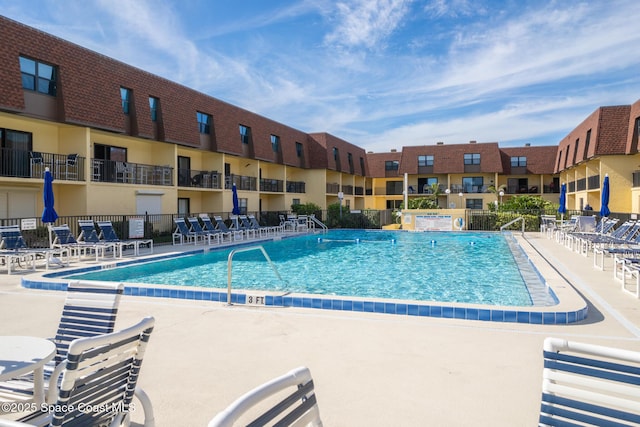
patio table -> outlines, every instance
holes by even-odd
[[[44,404],[44,365],[54,357],[56,350],[55,344],[48,339],[28,336],[0,336],[0,381],[6,381],[20,376],[32,372],[34,373],[34,385],[33,400],[36,405]]]

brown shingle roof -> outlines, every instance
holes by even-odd
[[[388,152],[386,153],[367,153],[367,161],[369,169],[369,176],[376,178],[386,177],[385,170],[385,161],[396,161],[400,162],[402,153],[398,152]]]
[[[526,146],[524,147],[518,147],[502,148],[502,162],[504,174],[511,174],[511,157],[517,157],[524,156],[527,160],[527,174],[552,174],[554,167],[553,160],[556,156],[558,146]]]
[[[489,143],[448,144],[438,145],[416,146],[403,147],[402,152],[402,158],[399,171],[401,174],[405,173],[414,174],[418,174],[418,156],[423,155],[434,155],[433,173],[464,173],[464,154],[480,154],[480,172],[495,173],[502,173],[503,168],[498,143],[494,142]]]

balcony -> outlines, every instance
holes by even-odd
[[[8,149],[0,149],[0,176],[8,177],[31,178],[42,179],[44,174],[45,168],[49,168],[55,180],[81,181],[85,180],[84,172],[85,158],[75,154],[58,154]]]
[[[351,185],[343,185],[342,188],[342,192],[347,195],[353,195],[354,191],[354,187]]]
[[[178,185],[182,187],[191,187],[213,189],[221,189],[222,174],[217,171],[205,171],[189,169],[178,169]]]
[[[305,182],[291,181],[287,181],[286,184],[286,189],[288,193],[305,193],[306,191],[306,186]]]
[[[237,175],[233,174],[225,177],[225,189],[231,189],[233,184],[235,184],[238,190],[249,191],[257,191],[257,179],[256,177]]]
[[[326,186],[326,192],[332,194],[338,194],[340,190],[340,185],[337,183],[327,183]]]
[[[587,185],[588,189],[599,189],[600,187],[600,176],[598,175],[594,175],[587,178]]]
[[[92,158],[91,161],[91,181],[96,182],[122,183],[127,184],[152,185],[160,185],[169,186],[173,185],[173,168],[169,166],[163,166],[117,161]]]
[[[260,192],[284,192],[284,181],[282,180],[268,179],[264,178],[260,180]]]

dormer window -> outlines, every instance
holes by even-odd
[[[479,153],[467,153],[465,154],[464,155],[464,165],[480,165],[480,159],[481,157]]]
[[[22,85],[24,89],[30,90],[49,95],[56,96],[56,88],[57,70],[54,66],[21,56],[19,59],[21,73]]]

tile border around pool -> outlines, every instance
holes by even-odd
[[[273,307],[287,307],[388,314],[470,320],[535,324],[569,324],[583,320],[587,317],[588,307],[573,311],[535,311],[523,307],[518,307],[511,309],[503,307],[497,308],[486,308],[453,306],[404,302],[365,300],[354,300],[346,298],[325,297],[301,295],[289,295],[283,296],[265,295],[264,306]],[[150,297],[170,298],[227,303],[227,292],[192,288],[180,289],[125,285],[124,295]],[[52,290],[65,291],[67,286],[67,282],[49,282],[23,279],[22,286],[29,289]],[[231,297],[232,304],[247,305],[247,293],[232,292]]]
[[[510,307],[500,306],[496,307],[486,306],[466,307],[459,304],[450,304],[389,300],[351,299],[347,297],[332,297],[302,294],[282,295],[270,295],[266,293],[252,291],[248,293],[235,291],[231,295],[231,304],[240,304],[254,307],[258,305],[247,304],[247,295],[265,295],[264,304],[257,306],[306,308],[326,310],[389,314],[425,317],[533,324],[569,324],[583,320],[587,317],[588,309],[586,302],[575,309],[563,311],[553,307]],[[157,255],[136,259],[131,259],[61,271],[42,273],[33,278],[29,275],[22,278],[21,284],[24,288],[65,291],[68,283],[59,277],[71,274],[124,266],[132,264],[203,253],[209,249],[195,249],[190,251]],[[124,294],[132,296],[170,298],[227,303],[227,290],[204,290],[200,288],[164,288],[125,284]]]
[[[568,324],[584,320],[589,312],[586,303],[583,308],[569,311],[554,311],[549,307],[501,307],[493,308],[471,307],[386,300],[351,299],[342,297],[331,297],[312,295],[265,295],[264,306],[271,307],[288,307],[326,310],[392,314],[400,315],[486,321],[535,324]],[[125,284],[124,294],[132,296],[170,298],[227,303],[227,291],[205,290],[195,288],[165,288],[131,285]],[[67,286],[67,281],[48,281],[44,279],[69,275],[69,270],[62,272],[45,274],[38,280],[23,277],[21,286],[30,289],[65,291]],[[231,292],[231,304],[247,305],[247,292]],[[72,270],[76,273],[100,269],[100,265]],[[132,261],[124,261],[117,266],[129,265]],[[256,295],[261,293],[253,292],[249,295]]]

